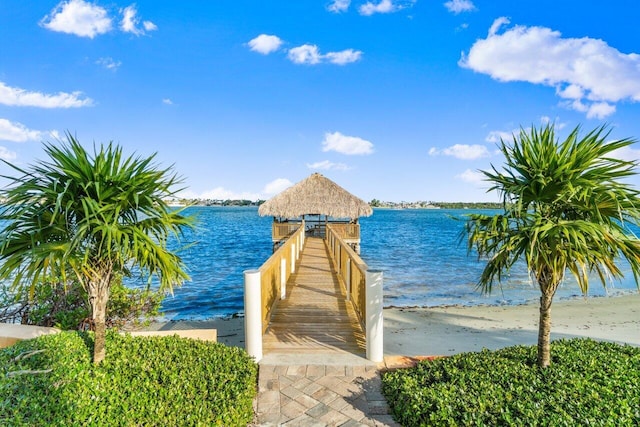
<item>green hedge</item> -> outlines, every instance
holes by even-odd
[[[536,347],[517,346],[495,351],[462,354],[451,357],[421,362],[413,368],[388,372],[383,375],[383,389],[395,418],[404,426],[453,426],[457,425],[498,426],[563,426],[580,425],[603,426],[640,426],[640,348],[582,339],[556,341],[552,343],[552,366],[542,370],[536,367]]]
[[[66,332],[21,342],[0,352],[0,425],[15,426],[136,426],[159,425],[190,426],[244,426],[253,420],[253,401],[256,391],[257,366],[242,349],[217,344],[175,337],[139,337],[123,336],[111,331],[107,335],[107,357],[101,365],[95,367],[91,361],[93,343],[91,333]],[[52,368],[50,372],[16,374],[17,371],[46,371]],[[29,355],[32,350],[45,351],[17,360],[20,355]]]

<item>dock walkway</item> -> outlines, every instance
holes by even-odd
[[[346,300],[345,292],[332,265],[324,239],[308,237],[304,246],[297,269],[291,276],[287,284],[286,298],[277,303],[263,339],[265,356],[281,353],[288,355],[303,354],[323,355],[334,353],[346,353],[364,358],[365,352],[365,338],[363,330],[352,304]]]

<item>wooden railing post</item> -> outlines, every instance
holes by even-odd
[[[284,256],[280,261],[280,275],[281,295],[281,299],[285,299],[286,297],[286,278],[287,280],[286,269],[287,265],[286,264],[286,259]]]
[[[346,269],[346,282],[345,280],[346,288],[346,300],[349,301],[351,300],[351,258],[347,258]]]
[[[261,278],[261,274],[259,270],[246,270],[244,273],[244,295],[245,317],[245,344],[247,353],[258,362],[262,359],[263,354],[262,341],[262,315]]]
[[[295,271],[296,257],[296,244],[294,243],[292,243],[291,248],[291,254],[290,261],[291,271],[292,275]]]
[[[373,362],[382,362],[384,357],[383,340],[383,272],[380,270],[366,270],[366,277],[365,295],[366,301],[365,319],[366,335],[366,358]]]

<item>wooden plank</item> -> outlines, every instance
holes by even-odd
[[[271,320],[263,338],[263,347],[265,354],[274,353],[300,354],[319,353],[334,353],[347,352],[362,355],[365,350],[365,336],[352,304],[346,300],[344,290],[330,260],[330,255],[322,238],[308,237],[306,241],[296,271],[288,281],[286,298],[277,302],[272,314]]]

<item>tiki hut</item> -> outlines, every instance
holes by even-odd
[[[344,230],[345,237],[357,250],[360,240],[358,218],[369,216],[374,212],[368,203],[350,193],[329,179],[318,173],[315,173],[280,193],[264,203],[258,209],[259,216],[274,216],[273,239],[275,245],[283,239],[301,220],[305,221],[307,235],[323,237],[328,223]],[[288,232],[284,224],[292,224]]]

